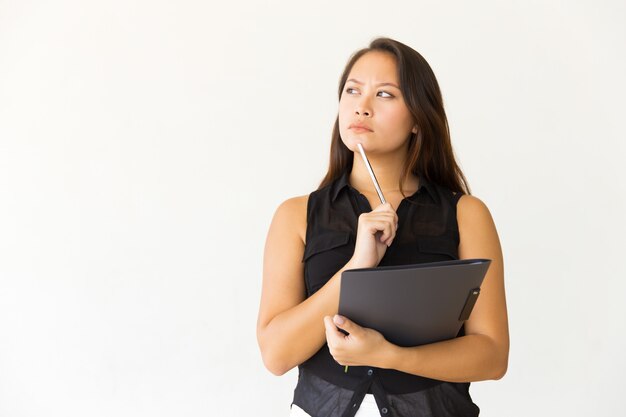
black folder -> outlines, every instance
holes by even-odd
[[[339,314],[346,317],[361,326],[376,329],[390,342],[403,347],[415,346],[455,338],[458,334],[464,321],[468,319],[480,292],[480,287],[491,262],[489,259],[463,259],[406,265],[353,269],[344,271],[341,276]]]

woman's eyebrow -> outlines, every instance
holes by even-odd
[[[384,82],[376,85],[377,86],[392,86],[398,89],[400,88],[395,84],[388,82]],[[362,85],[363,83],[355,79],[349,79],[345,82],[349,82],[351,81],[358,84]]]

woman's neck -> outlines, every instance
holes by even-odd
[[[375,174],[376,178],[383,193],[399,192],[398,184],[403,172],[404,160],[406,156],[401,154],[373,155],[367,154],[368,160]],[[361,154],[357,151],[354,155],[354,160],[349,179],[350,184],[361,193],[376,193],[375,187],[363,160]],[[405,192],[408,190],[417,190],[418,186],[418,180],[415,175],[411,174],[403,180],[402,188]]]

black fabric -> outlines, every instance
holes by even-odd
[[[451,383],[422,377],[391,369],[362,366],[350,366],[347,373],[333,358],[326,343],[317,353],[299,366],[299,375],[292,402],[314,417],[353,417],[366,393],[373,393],[382,416],[406,417],[429,416],[478,416],[479,408],[472,402],[469,392],[469,383]],[[306,242],[303,258],[307,298],[319,290],[353,256],[359,214],[373,210],[367,199],[349,184],[349,172],[346,171],[332,183],[311,193],[308,200]],[[403,199],[396,210],[398,217],[398,229],[392,245],[388,249],[378,266],[408,264],[458,259],[459,232],[456,217],[456,205],[462,193],[455,193],[418,175],[420,187],[415,193]],[[459,336],[465,334],[462,327]]]

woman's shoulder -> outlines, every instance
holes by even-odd
[[[292,215],[299,213],[304,209],[306,215],[306,208],[309,196],[308,194],[306,195],[296,196],[288,198],[281,203],[280,204],[277,210],[282,210]]]
[[[489,209],[485,203],[479,198],[473,195],[466,194],[462,194],[459,199],[457,205],[457,221],[460,233],[463,234],[464,231],[479,231],[484,230],[487,228],[495,228],[493,219]]]
[[[305,242],[307,219],[307,207],[309,194],[305,195],[291,197],[283,201],[276,210],[275,218],[282,223],[284,223],[297,232],[303,242]]]
[[[461,213],[472,213],[476,214],[481,212],[488,211],[486,204],[479,198],[473,195],[463,193],[458,197],[457,208],[457,214]],[[458,192],[453,192],[454,195],[458,194]]]

